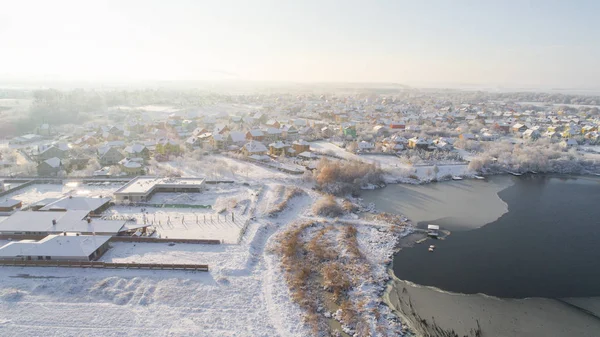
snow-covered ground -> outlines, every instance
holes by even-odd
[[[319,141],[311,143],[311,149],[323,153],[331,153],[338,157],[350,160],[354,160],[379,164],[383,170],[387,171],[386,180],[393,182],[407,177],[412,174],[422,181],[429,181],[435,178],[441,178],[448,175],[455,176],[466,176],[474,174],[468,168],[468,164],[438,164],[438,170],[437,177],[434,171],[434,165],[411,165],[403,163],[398,157],[390,155],[372,155],[366,154],[362,155],[358,155],[351,153],[336,145],[326,141]]]
[[[255,203],[257,188],[236,184],[217,184],[208,186],[202,193],[157,193],[149,200],[149,204],[164,205],[164,207],[130,206],[121,205],[111,207],[103,213],[104,217],[129,219],[134,217],[138,223],[150,223],[161,237],[172,238],[207,239],[221,240],[227,243],[237,243],[240,232],[250,217],[250,213]],[[168,205],[196,205],[211,206],[211,208],[189,208],[181,207],[173,208]]]
[[[211,239],[222,240],[227,243],[236,243],[240,232],[248,218],[247,214],[235,214],[233,220],[230,213],[223,215],[211,209],[195,208],[168,208],[120,206],[113,206],[102,214],[105,216],[116,218],[135,218],[137,223],[150,223],[156,230],[159,235],[164,238]]]
[[[158,163],[159,167],[174,169],[180,172],[183,177],[204,177],[210,180],[234,180],[240,182],[255,182],[264,179],[277,179],[281,181],[292,179],[296,179],[297,176],[291,175],[266,166],[221,155],[210,155],[201,158],[201,160],[194,160],[183,158],[179,158],[174,161]]]
[[[281,190],[276,179],[267,178],[254,195],[250,195],[249,215],[254,215],[240,244],[202,245],[189,244],[111,243],[112,248],[102,257],[101,261],[132,262],[207,263],[210,269],[209,273],[177,271],[121,270],[104,270],[0,267],[0,335],[11,336],[140,336],[278,336],[301,337],[314,335],[303,322],[303,313],[299,306],[291,301],[279,257],[273,250],[276,234],[286,229],[294,220],[315,217],[310,207],[319,194],[307,188],[304,195],[291,199],[287,209],[274,218],[268,216],[269,210],[281,200]],[[383,280],[386,274],[385,267],[393,251],[395,235],[385,224],[368,224],[357,221],[359,246],[372,264],[375,278]],[[181,218],[171,220],[178,232],[201,231],[201,227],[192,230],[195,213],[203,209],[187,209],[185,230],[179,225]],[[366,286],[355,290],[352,295],[369,299],[374,303],[380,303],[378,286]],[[132,207],[118,206],[111,209],[123,214],[142,216],[140,210]],[[221,192],[233,198],[241,192],[233,186],[223,186]],[[148,213],[148,217],[167,215],[173,209],[161,208]],[[384,317],[391,315],[387,307],[380,305]],[[158,194],[156,198],[165,201],[168,196]],[[197,202],[205,202],[200,196]],[[206,226],[203,231],[213,230]],[[217,232],[225,232],[224,227]]]
[[[332,154],[335,156],[349,160],[356,160],[360,161],[362,157],[350,152],[349,152],[342,148],[328,141],[318,141],[310,143],[311,150],[326,154]]]

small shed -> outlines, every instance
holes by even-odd
[[[427,232],[428,236],[434,237],[438,237],[439,235],[439,227],[440,226],[436,225],[429,224],[427,228]]]

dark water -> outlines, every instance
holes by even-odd
[[[544,297],[555,298],[600,296],[600,178],[561,178],[538,175],[516,178],[515,184],[500,192],[499,196],[507,203],[509,212],[503,215],[497,220],[478,229],[453,233],[445,240],[429,240],[422,244],[402,250],[394,259],[394,272],[398,278],[423,285],[434,286],[444,290],[462,293],[480,293],[507,298]],[[430,244],[437,245],[434,253],[427,252]],[[473,208],[470,212],[479,212]]]

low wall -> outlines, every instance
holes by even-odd
[[[113,236],[108,242],[121,242],[152,243],[175,243],[198,244],[221,244],[221,240],[211,239],[174,239],[162,238],[148,237],[126,236]],[[16,241],[23,240],[34,240],[38,241],[46,237],[48,235],[31,235],[15,234],[11,235],[9,234],[0,235],[0,240],[12,240]]]
[[[31,267],[55,267],[78,268],[116,269],[138,269],[161,270],[179,270],[202,271],[208,271],[209,269],[208,265],[204,264],[175,264],[153,263],[119,263],[92,261],[84,262],[76,261],[63,261],[33,260],[29,261],[25,260],[0,260],[0,266]]]
[[[35,181],[34,180],[30,180],[18,186],[2,192],[0,192],[0,197],[10,194],[14,192],[22,189],[31,185],[35,183]],[[9,181],[5,180],[5,182],[9,182],[10,183]]]

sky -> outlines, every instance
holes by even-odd
[[[600,10],[600,1],[572,0],[497,0],[413,0],[367,1],[345,0],[266,0],[236,1],[170,0],[68,1],[0,0],[0,79],[43,79],[101,81],[134,81],[149,80],[194,81],[228,80],[302,82],[378,82],[418,85],[454,85],[458,84],[574,88],[600,88],[600,28],[596,17]]]

